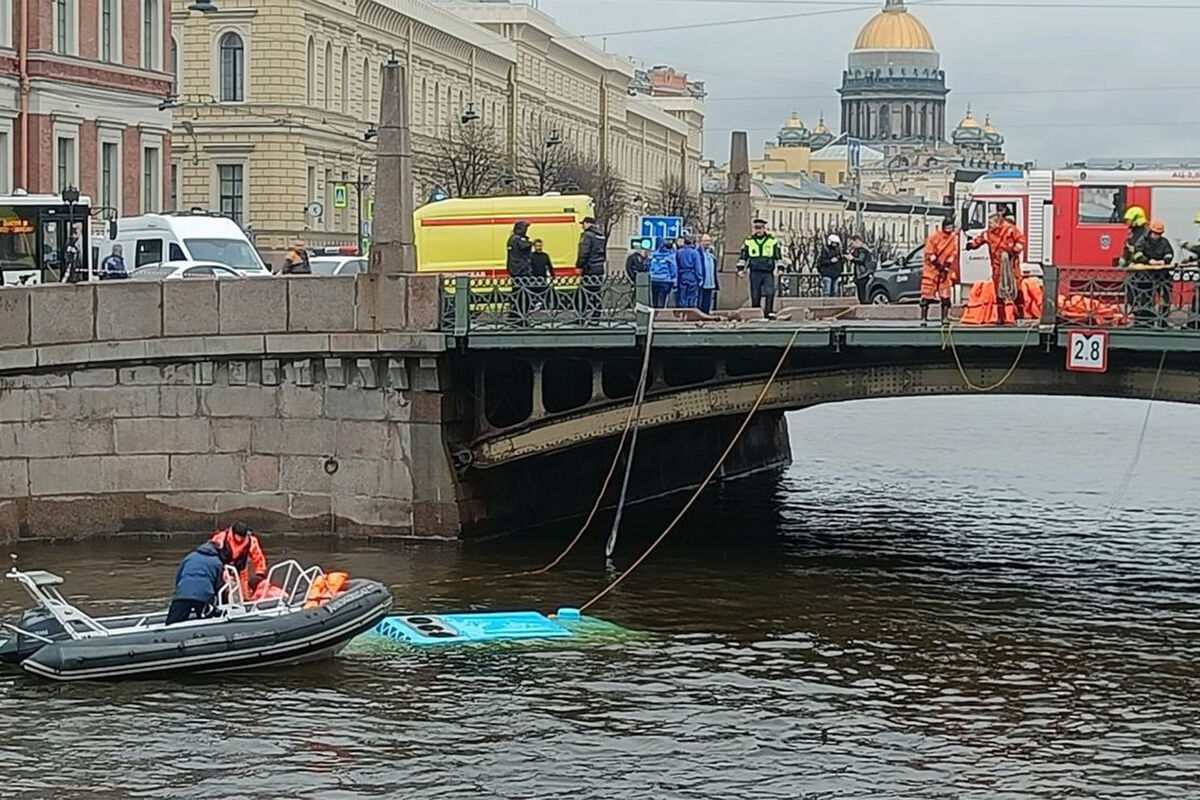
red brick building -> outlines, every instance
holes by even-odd
[[[0,195],[21,187],[31,193],[57,193],[70,184],[92,199],[93,207],[110,207],[123,216],[158,211],[170,205],[170,156],[171,110],[159,110],[159,102],[172,93],[175,50],[171,43],[171,0],[0,0]]]

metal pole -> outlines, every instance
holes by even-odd
[[[357,213],[356,242],[356,253],[360,258],[363,254],[363,182],[361,169],[360,165],[358,172],[356,183],[355,183],[357,203],[356,208]]]

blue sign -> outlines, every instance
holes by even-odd
[[[645,238],[658,239],[679,239],[683,234],[683,221],[682,217],[664,216],[642,216],[641,221],[641,236]]]

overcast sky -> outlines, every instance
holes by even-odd
[[[962,117],[969,101],[980,120],[988,112],[1007,142],[1008,157],[1056,167],[1068,160],[1105,157],[1200,157],[1200,71],[1197,67],[1200,0],[909,0],[909,8],[928,28],[941,55],[951,91],[947,115],[950,126]],[[753,158],[795,107],[810,129],[823,109],[830,129],[838,133],[839,107],[836,89],[858,31],[884,4],[884,0],[538,0],[538,6],[570,31],[581,34],[608,33],[606,48],[645,65],[668,63],[707,83],[709,94],[705,155],[726,161],[730,130],[748,129]],[[667,32],[619,33],[636,29],[782,15],[807,14],[811,16]],[[588,40],[602,46],[600,36]]]

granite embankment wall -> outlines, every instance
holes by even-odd
[[[205,530],[236,516],[263,529],[382,534],[456,535],[459,521],[453,479],[442,431],[447,391],[439,358],[445,344],[435,332],[436,287],[417,278],[293,278],[222,283],[206,281],[8,288],[0,290],[0,538],[72,536],[118,531]]]

